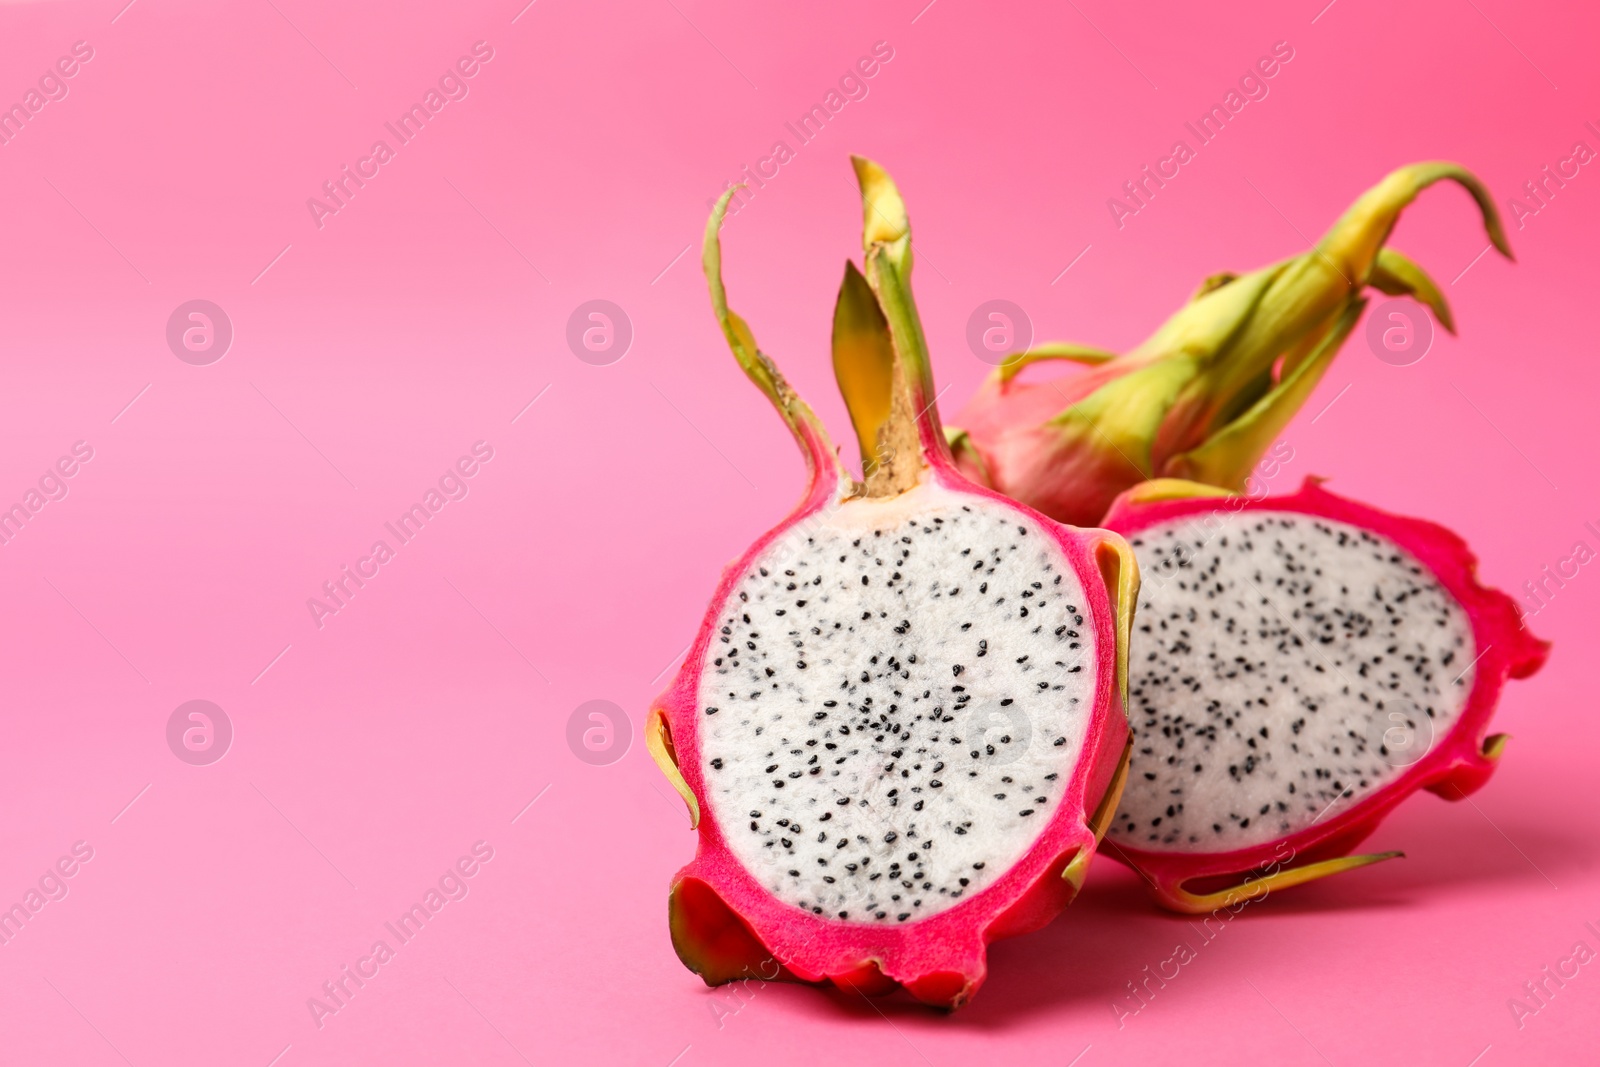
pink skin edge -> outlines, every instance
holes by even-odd
[[[1043,364],[1033,364],[1008,381],[1002,383],[996,374],[989,375],[953,423],[975,437],[988,441],[1016,431],[1017,427],[1041,425],[1105,384],[1137,368],[1124,361],[1125,358],[1097,366],[1073,365],[1077,372],[1040,382],[1024,382],[1022,377]]]
[[[1524,678],[1544,665],[1549,644],[1529,634],[1512,599],[1502,592],[1482,586],[1475,578],[1476,559],[1461,537],[1434,523],[1384,512],[1329,493],[1311,476],[1296,493],[1273,497],[1200,497],[1138,504],[1120,496],[1106,516],[1105,526],[1131,540],[1148,527],[1211,511],[1291,512],[1343,522],[1367,530],[1402,547],[1426,567],[1465,610],[1471,622],[1475,650],[1481,651],[1471,692],[1453,729],[1398,778],[1330,819],[1272,842],[1222,853],[1186,853],[1151,851],[1108,841],[1108,854],[1148,877],[1162,902],[1179,908],[1181,887],[1188,881],[1246,874],[1283,861],[1286,846],[1297,865],[1348,855],[1397,804],[1423,787],[1453,801],[1480,789],[1497,765],[1482,752],[1489,721],[1506,678]]]
[[[953,1008],[971,999],[986,976],[986,945],[995,939],[1026,933],[1046,924],[1068,905],[1077,890],[1060,875],[1079,850],[1093,851],[1097,843],[1086,822],[1114,776],[1129,732],[1116,684],[1116,619],[1111,597],[1097,595],[1102,579],[1094,549],[1108,538],[1057,523],[999,494],[974,485],[956,470],[936,426],[926,417],[918,422],[924,454],[938,486],[1010,506],[1054,537],[1085,589],[1086,612],[1095,627],[1097,684],[1084,749],[1052,817],[1028,852],[998,882],[947,910],[921,920],[891,925],[857,923],[825,918],[777,900],[750,876],[729,850],[703,777],[697,713],[702,667],[728,601],[757,557],[785,531],[827,506],[844,475],[821,429],[802,419],[794,425],[810,470],[810,482],[801,504],[724,571],[696,640],[676,677],[654,704],[666,718],[681,775],[702,804],[696,856],[674,876],[674,886],[689,878],[703,882],[727,904],[790,977],[813,983],[838,978],[842,985],[872,987],[861,978],[867,964],[926,1003]]]
[[[1097,522],[1117,494],[1147,477],[1115,450],[1082,450],[1068,445],[1049,421],[1103,385],[1138,368],[1124,357],[1117,361],[1037,383],[1024,383],[1021,378],[1038,364],[1025,368],[1017,377],[1003,383],[991,374],[955,420],[984,466],[965,458],[956,464],[965,476],[977,481],[986,475],[993,487],[1008,496],[1048,509],[1050,513],[1085,522]]]

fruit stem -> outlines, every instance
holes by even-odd
[[[861,494],[868,497],[894,496],[918,484],[932,459],[954,465],[934,402],[933,378],[924,333],[911,291],[912,252],[909,221],[902,196],[887,172],[867,158],[851,157],[861,190],[863,213],[864,276],[883,324],[877,326],[872,315],[843,307],[863,295],[852,291],[852,275],[849,269],[841,293],[841,311],[836,314],[836,331],[842,314],[850,314],[855,322],[872,323],[880,343],[845,359],[876,360],[870,373],[841,375],[841,385],[859,433],[865,424],[872,436],[862,439],[864,483]],[[883,368],[881,338],[887,330],[889,365]],[[853,387],[858,379],[873,381],[875,392]],[[841,352],[835,347],[836,372]]]

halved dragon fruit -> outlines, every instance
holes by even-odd
[[[647,746],[688,807],[699,837],[696,856],[673,880],[668,904],[671,939],[682,961],[709,984],[782,978],[878,992],[901,986],[923,1002],[953,1008],[969,1000],[985,977],[987,942],[1042,926],[1073,898],[1120,792],[1130,743],[1123,707],[1125,655],[1138,574],[1127,544],[1111,533],[1065,527],[969,482],[955,471],[940,428],[922,330],[910,293],[911,247],[904,205],[889,177],[872,162],[856,159],[864,204],[865,273],[848,263],[834,322],[834,362],[862,445],[864,480],[853,482],[819,422],[725,302],[718,233],[730,193],[716,206],[706,229],[703,260],[716,312],[736,359],[786,420],[805,456],[810,479],[799,507],[727,568],[686,662],[648,716]]]
[[[1298,492],[1277,497],[1243,497],[1191,482],[1155,479],[1119,497],[1105,522],[1130,540],[1144,576],[1130,662],[1129,719],[1136,736],[1128,783],[1108,837],[1109,854],[1141,872],[1162,905],[1197,914],[1399,854],[1348,855],[1397,804],[1420,787],[1456,800],[1482,786],[1497,764],[1508,735],[1485,733],[1505,679],[1529,676],[1543,664],[1549,645],[1526,632],[1511,598],[1476,582],[1474,557],[1461,539],[1437,524],[1390,514],[1334,495],[1309,478]]]
[[[991,373],[948,431],[960,469],[971,478],[1063,522],[1097,525],[1115,496],[1145,479],[1175,476],[1238,491],[1274,440],[1309,397],[1361,314],[1367,286],[1389,295],[1409,295],[1428,306],[1448,332],[1455,328],[1448,303],[1426,271],[1386,243],[1402,210],[1427,186],[1446,179],[1462,185],[1476,202],[1491,243],[1509,259],[1511,251],[1491,196],[1479,180],[1457,164],[1433,161],[1400,167],[1362,195],[1308,252],[1246,274],[1221,273],[1207,278],[1190,301],[1135,350],[1122,355],[1074,344],[1048,344],[1013,357]],[[1019,377],[1027,367],[1059,359],[1091,365],[1076,376],[1030,383]]]

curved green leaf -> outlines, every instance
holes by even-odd
[[[1267,449],[1305,403],[1368,303],[1364,298],[1349,299],[1308,357],[1251,407],[1196,448],[1170,458],[1163,466],[1162,475],[1215,485],[1237,491],[1243,490],[1245,480]]]
[[[832,353],[835,375],[858,438],[864,476],[869,475],[878,462],[880,431],[892,412],[894,353],[887,320],[869,284],[852,262],[847,262],[835,309],[832,333]]]
[[[1441,291],[1423,269],[1397,250],[1385,246],[1379,250],[1369,275],[1369,284],[1388,295],[1410,295],[1431,309],[1443,328],[1452,335],[1456,331],[1451,311]]]
[[[1002,383],[1009,382],[1028,366],[1038,362],[1054,360],[1066,360],[1088,365],[1098,365],[1117,358],[1116,353],[1090,347],[1061,342],[1050,342],[1036,347],[1006,359],[996,370]]]
[[[720,229],[730,200],[740,187],[735,186],[722,195],[709,216],[703,237],[702,264],[708,284],[712,306],[730,348],[745,373],[769,399],[784,418],[811,463],[824,462],[824,455],[836,462],[825,428],[808,406],[789,385],[773,361],[761,351],[747,323],[729,308],[721,267]]]

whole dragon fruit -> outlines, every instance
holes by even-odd
[[[740,979],[826,981],[871,994],[901,986],[923,1002],[954,1008],[972,997],[985,976],[987,942],[1042,926],[1072,900],[1115,805],[1126,772],[1129,737],[1123,708],[1127,639],[1138,581],[1128,546],[1113,533],[1064,527],[965,479],[952,464],[939,423],[926,348],[909,287],[912,248],[904,204],[889,177],[872,162],[856,159],[864,204],[865,270],[848,263],[834,321],[834,363],[862,444],[864,481],[852,481],[813,411],[796,395],[725,299],[718,232],[732,191],[716,206],[706,228],[703,261],[716,314],[736,359],[789,425],[807,462],[809,482],[797,508],[726,569],[683,667],[653,706],[645,731],[648,749],[687,804],[699,838],[695,858],[673,878],[668,902],[671,940],[685,965],[713,985]]]
[[[1362,196],[1308,252],[1245,275],[1219,274],[1206,279],[1192,299],[1136,350],[1122,355],[1070,344],[1050,344],[1013,357],[993,372],[947,432],[959,467],[967,476],[1063,522],[1094,526],[1118,493],[1152,477],[1176,477],[1239,491],[1262,454],[1303,405],[1361,314],[1366,286],[1390,295],[1407,294],[1427,305],[1446,329],[1454,332],[1453,318],[1441,291],[1421,268],[1385,243],[1401,211],[1426,187],[1444,178],[1462,184],[1478,204],[1490,241],[1509,259],[1511,252],[1489,193],[1473,175],[1452,162],[1429,162],[1399,168]],[[1028,366],[1053,359],[1091,365],[1078,376],[1025,384],[1018,377]]]
[[[1109,854],[1142,872],[1162,905],[1197,914],[1398,854],[1348,855],[1395,805],[1421,787],[1455,800],[1482,786],[1495,767],[1508,737],[1486,731],[1504,680],[1528,676],[1543,664],[1549,646],[1524,630],[1512,599],[1475,581],[1475,559],[1460,538],[1436,524],[1386,513],[1336,496],[1310,479],[1293,495],[1253,498],[1177,480],[1153,480],[1126,493],[1113,504],[1105,524],[1129,538],[1144,576],[1130,661],[1129,717],[1136,736],[1128,783],[1107,841]]]

